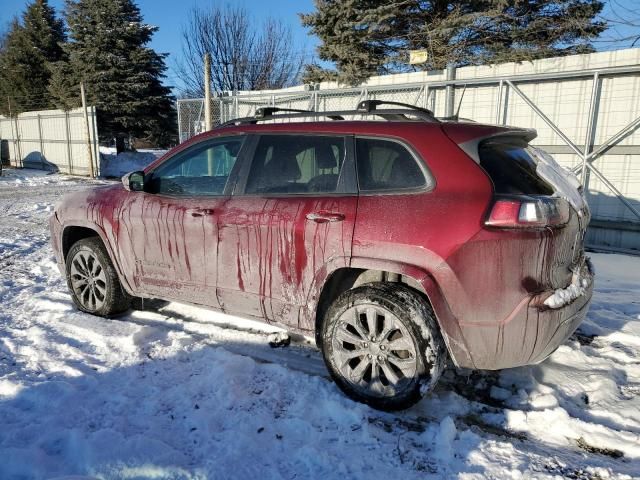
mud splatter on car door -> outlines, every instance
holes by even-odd
[[[242,311],[286,325],[298,326],[300,309],[306,306],[314,286],[321,284],[334,269],[349,266],[357,202],[354,185],[346,185],[347,172],[353,168],[345,136],[315,135],[263,135],[258,138],[250,168],[238,194],[231,197],[220,217],[218,295],[224,309],[228,311]]]
[[[123,249],[129,249],[135,262],[134,271],[134,279],[138,289],[146,294],[161,296],[165,298],[178,298],[191,302],[215,307],[219,306],[215,290],[215,271],[217,267],[217,228],[216,211],[223,202],[223,198],[176,198],[137,192],[131,193],[123,213],[122,222],[127,232],[125,236],[127,240],[118,244],[123,256]]]

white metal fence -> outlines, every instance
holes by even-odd
[[[316,90],[306,90],[302,87],[268,92],[249,92],[213,98],[212,111],[214,125],[236,118],[251,116],[259,106],[274,106],[321,111],[353,109],[361,99],[381,99],[408,103],[429,108],[438,116],[450,116],[460,107],[459,116],[481,122],[536,128],[539,135],[533,143],[553,154],[560,163],[576,172],[583,181],[594,218],[587,239],[589,245],[611,250],[640,252],[640,48],[619,51],[580,55],[523,63],[461,68],[454,72],[424,72],[374,77],[366,85],[356,88],[339,88],[335,85],[323,84]],[[204,130],[204,110],[203,99],[178,100],[179,140],[183,141]]]
[[[93,171],[97,174],[98,136],[95,107],[87,107],[89,125],[88,134],[83,110],[79,108],[66,112],[62,110],[50,110],[26,112],[12,118],[0,116],[0,140],[8,143],[8,152],[11,165],[18,167],[31,167],[49,169],[73,175],[91,175],[90,159],[93,159],[94,167]]]

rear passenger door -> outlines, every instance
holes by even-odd
[[[355,175],[351,137],[337,135],[265,134],[253,137],[252,159],[241,174],[236,189],[220,214],[218,296],[224,309],[262,317],[275,322],[308,329],[314,326],[299,324],[301,309],[307,308],[310,297],[333,269],[349,265],[357,202]]]
[[[357,240],[353,248],[353,258],[380,259],[401,263],[420,264],[424,259],[417,253],[415,245],[420,245],[425,236],[436,233],[425,231],[424,226],[425,220],[439,205],[426,203],[421,197],[429,192],[435,187],[435,183],[425,163],[408,144],[391,138],[375,137],[358,137],[355,141],[359,190],[358,213],[354,236]]]

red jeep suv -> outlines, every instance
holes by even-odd
[[[235,120],[180,145],[141,172],[129,173],[120,184],[67,195],[51,217],[52,244],[77,308],[103,317],[127,310],[133,297],[157,298],[188,303],[255,318],[314,336],[334,381],[349,396],[379,409],[407,408],[434,386],[448,357],[458,367],[493,370],[542,362],[573,332],[585,315],[593,293],[592,268],[584,254],[583,241],[590,214],[577,181],[544,152],[528,144],[537,135],[531,130],[436,119],[430,111],[407,105],[373,100],[361,102],[356,110],[321,113],[264,108],[254,117]]]

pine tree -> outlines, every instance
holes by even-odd
[[[65,40],[65,32],[62,20],[56,18],[54,9],[49,5],[47,0],[34,0],[27,8],[22,17],[22,22],[16,18],[12,23],[9,31],[4,39],[4,47],[0,57],[0,113],[7,114],[10,100],[13,114],[28,110],[52,108],[53,104],[48,94],[47,89],[51,75],[50,69],[52,64],[61,60],[64,54],[61,46]]]
[[[381,0],[315,0],[316,12],[301,15],[302,23],[320,38],[319,58],[335,64],[336,70],[325,69],[316,64],[307,66],[305,81],[337,80],[347,84],[358,84],[373,75],[401,71],[410,71],[414,68],[441,69],[450,64],[460,66],[513,61],[520,61],[594,51],[590,41],[606,29],[606,23],[596,19],[604,6],[601,0],[465,0],[461,1]],[[408,51],[415,49],[426,49],[430,58],[427,64],[415,68],[408,66]]]
[[[116,138],[120,151],[123,145],[123,139],[128,137],[147,138],[161,145],[170,143],[176,126],[174,120],[175,116],[170,89],[161,84],[166,70],[165,59],[167,54],[159,54],[147,46],[158,27],[144,24],[139,8],[132,0],[71,0],[67,2],[66,16],[70,40],[65,46],[67,60],[56,64],[50,91],[59,106],[67,109],[79,106],[79,83],[85,81],[88,104],[96,106],[100,136],[103,140]]]

